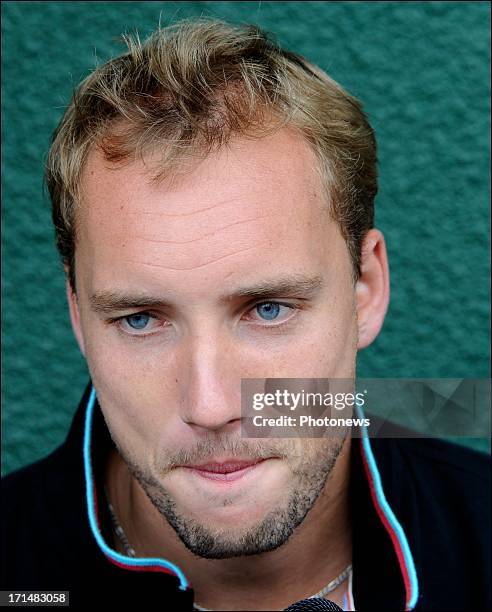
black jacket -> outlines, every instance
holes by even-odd
[[[446,442],[430,439],[353,439],[350,482],[353,535],[353,571],[352,594],[356,610],[485,610],[490,608],[490,457]],[[161,560],[148,561],[119,556],[114,549],[107,506],[104,501],[103,484],[105,460],[113,444],[97,401],[91,402],[91,387],[89,383],[82,399],[65,442],[46,458],[6,476],[2,481],[2,590],[70,590],[70,607],[88,610],[97,603],[115,610],[117,605],[134,606],[144,610],[192,610],[193,592],[186,579],[186,568],[177,568],[181,579]]]

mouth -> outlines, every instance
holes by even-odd
[[[228,483],[236,481],[242,478],[246,475],[258,469],[260,465],[270,459],[261,458],[263,459],[246,459],[242,460],[236,459],[229,459],[221,461],[210,461],[204,464],[187,466],[181,466],[195,475],[202,478],[219,482]]]

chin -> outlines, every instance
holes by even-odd
[[[284,521],[277,521],[277,512],[267,513],[267,514],[258,521],[241,522],[239,527],[236,519],[229,523],[219,522],[187,519],[175,516],[168,518],[170,523],[183,543],[191,552],[200,557],[211,559],[221,559],[262,554],[276,549],[286,542],[294,530],[295,525],[286,525]],[[220,529],[216,528],[220,524]]]
[[[259,524],[270,514],[287,505],[286,500],[275,499],[270,496],[261,498],[259,495],[237,500],[226,497],[213,500],[207,500],[200,503],[196,498],[192,500],[186,499],[176,500],[175,510],[185,517],[190,521],[199,523],[208,529],[220,532],[246,532]]]
[[[274,550],[284,544],[303,520],[315,501],[315,496],[310,498],[298,494],[294,490],[291,495],[280,500],[275,500],[270,497],[258,505],[258,498],[252,498],[240,503],[228,502],[223,499],[220,506],[177,503],[168,505],[162,509],[165,517],[185,546],[196,555],[204,558],[219,559],[260,554]]]

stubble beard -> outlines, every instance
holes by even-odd
[[[125,462],[131,474],[139,483],[153,505],[174,530],[182,542],[191,552],[200,557],[210,559],[221,559],[260,554],[274,550],[284,544],[302,522],[315,503],[325,486],[344,444],[345,437],[328,440],[315,440],[316,450],[310,454],[288,452],[289,442],[284,441],[282,447],[284,460],[289,461],[292,474],[290,492],[286,500],[280,503],[261,520],[241,533],[233,530],[226,531],[212,528],[180,512],[175,501],[163,485],[151,475],[143,473],[138,466],[125,458]],[[263,445],[253,454],[257,456],[268,456],[270,449]],[[231,445],[228,443],[220,446],[221,450],[230,449]],[[238,443],[233,446],[237,449]]]

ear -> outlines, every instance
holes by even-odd
[[[361,275],[356,284],[356,295],[358,330],[358,349],[362,349],[370,345],[380,332],[388,307],[390,290],[389,285],[389,271],[387,253],[383,234],[378,229],[370,229],[363,240],[361,256]]]
[[[85,358],[85,348],[81,325],[79,308],[77,296],[73,291],[70,282],[68,273],[66,276],[66,292],[69,309],[72,328],[80,349]]]

